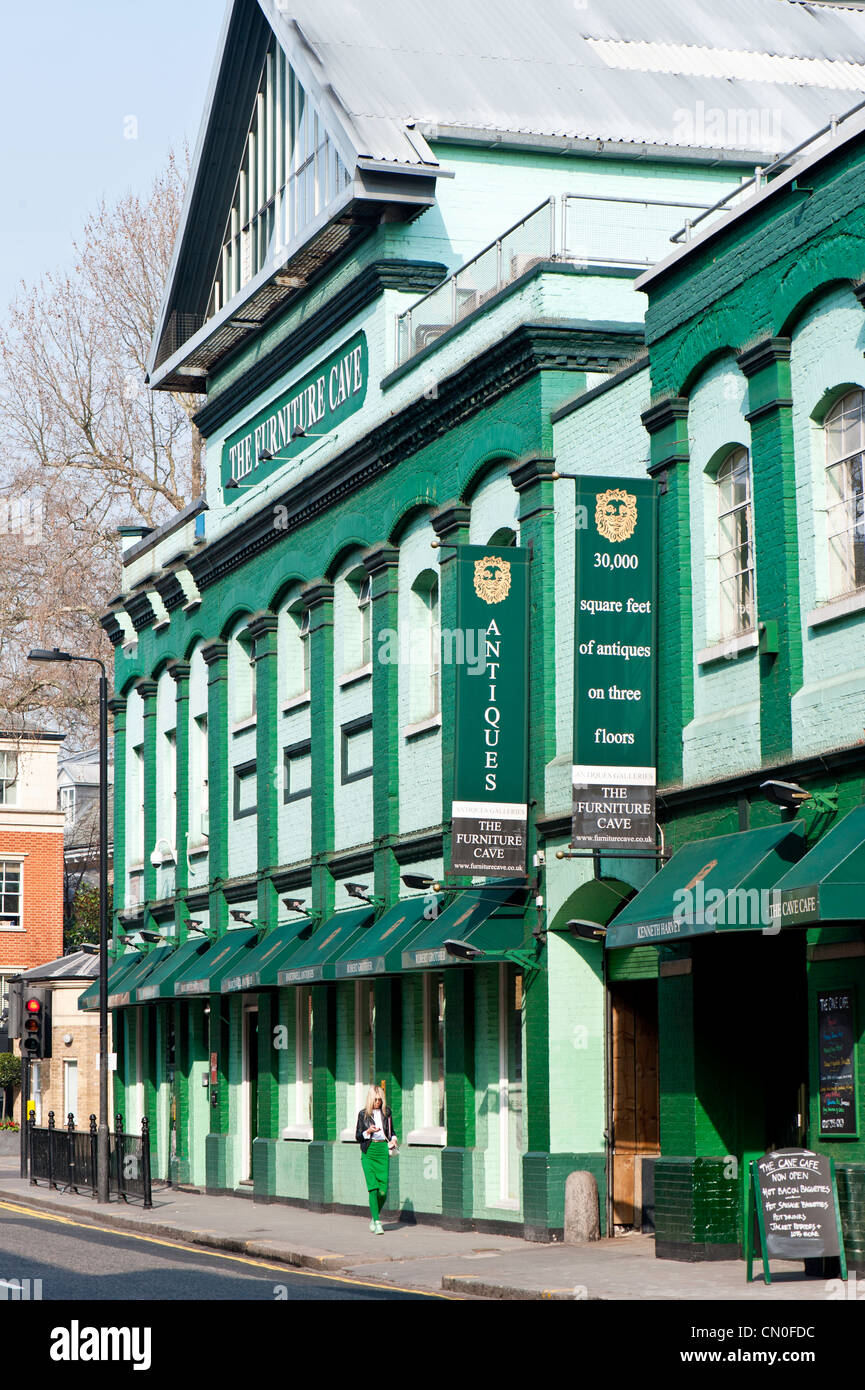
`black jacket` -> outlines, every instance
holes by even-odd
[[[373,1140],[365,1137],[364,1131],[370,1127],[373,1122],[368,1118],[365,1110],[361,1110],[358,1114],[356,1130],[356,1139],[361,1145],[362,1153],[366,1153]],[[391,1108],[385,1108],[383,1115],[383,1125],[385,1136],[390,1141],[394,1136]],[[383,1142],[377,1139],[378,1143]]]

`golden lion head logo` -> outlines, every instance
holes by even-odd
[[[511,563],[497,556],[486,556],[474,563],[474,586],[476,594],[487,603],[498,603],[507,598],[511,587]]]
[[[635,529],[637,521],[637,512],[636,497],[622,489],[611,489],[603,493],[597,495],[595,520],[598,532],[609,541],[615,543],[625,541],[631,537]]]

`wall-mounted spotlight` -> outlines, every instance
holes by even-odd
[[[138,944],[134,936],[129,934],[120,934],[117,939],[123,944],[127,946],[134,946]]]
[[[239,490],[256,486],[256,483],[241,484],[238,479],[233,477],[225,482],[224,487],[224,491]]]
[[[402,883],[407,887],[418,890],[423,891],[431,890],[438,893],[442,888],[442,884],[429,876],[412,874],[406,874],[401,876]]]
[[[344,885],[347,894],[352,897],[367,903],[372,903],[373,900],[370,894],[368,886],[356,883],[349,882]]]
[[[787,808],[797,807],[811,799],[813,795],[796,784],[778,781],[768,781],[760,785],[761,791],[767,799],[777,805]]]
[[[229,913],[232,919],[245,925],[254,925],[251,916],[247,911],[237,910],[233,910]]]
[[[487,954],[480,948],[471,946],[470,944],[459,940],[445,940],[444,947],[448,954],[460,959],[471,961]]]
[[[306,906],[303,901],[299,899],[286,898],[282,900],[284,906],[287,911],[308,916],[308,911]]]
[[[606,935],[606,928],[594,922],[574,919],[567,922],[567,926],[573,935],[584,940],[599,942],[603,942]]]
[[[159,933],[151,931],[143,930],[139,932],[139,936],[142,940],[151,944],[166,944],[163,936]]]

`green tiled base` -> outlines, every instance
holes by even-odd
[[[229,1172],[229,1149],[230,1137],[223,1134],[208,1134],[205,1139],[205,1152],[206,1192],[211,1193],[230,1191]]]
[[[322,1209],[333,1204],[333,1144],[321,1141],[312,1141],[307,1148],[309,1205],[314,1209]]]
[[[659,1158],[655,1165],[655,1205],[656,1257],[692,1261],[741,1257],[741,1213],[740,1182],[724,1176],[729,1160],[725,1158],[701,1157],[697,1158]]]
[[[860,1270],[865,1270],[865,1164],[848,1164],[836,1163],[836,1173],[842,1229],[848,1266]]]
[[[471,1218],[473,1207],[473,1150],[455,1147],[445,1147],[441,1154],[442,1188],[442,1216],[445,1221],[452,1220],[460,1222]]]
[[[526,1153],[523,1157],[524,1228],[525,1238],[546,1242],[563,1231],[565,1186],[568,1175],[576,1171],[589,1171],[595,1176],[598,1186],[601,1228],[602,1236],[605,1232],[606,1187],[604,1154],[538,1153]]]

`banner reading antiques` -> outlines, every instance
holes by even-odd
[[[656,604],[656,486],[651,480],[580,477],[576,483],[576,561],[573,810],[572,843],[577,846],[635,849],[655,846],[656,728],[655,690]]]
[[[456,699],[452,844],[450,872],[490,876],[526,874],[529,605],[529,553],[528,549],[462,546],[457,549],[457,599]]]

